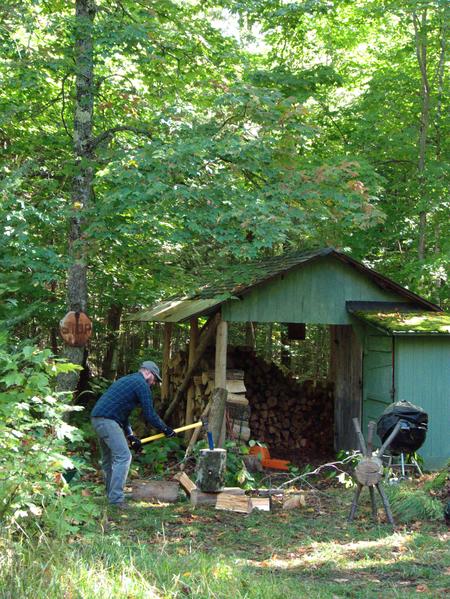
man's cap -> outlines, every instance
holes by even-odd
[[[153,373],[156,378],[161,382],[162,382],[162,378],[161,377],[159,368],[154,361],[145,361],[141,364],[140,368],[144,368],[148,370]]]

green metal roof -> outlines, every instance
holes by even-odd
[[[221,304],[226,298],[222,297],[217,298],[193,300],[188,299],[170,300],[162,302],[150,309],[138,312],[127,317],[126,321],[151,321],[174,322],[180,322],[197,315],[207,313],[213,308]]]
[[[256,286],[263,284],[276,277],[286,273],[314,260],[330,255],[372,279],[381,288],[395,291],[409,300],[415,302],[423,309],[440,310],[440,308],[401,286],[350,257],[330,247],[308,252],[294,252],[257,261],[225,267],[223,273],[215,273],[216,282],[210,282],[188,296],[169,298],[147,310],[128,316],[125,320],[145,321],[181,322],[197,315],[211,313],[223,303],[231,299],[236,299],[252,290]]]
[[[450,314],[442,312],[411,312],[407,313],[393,312],[388,313],[364,311],[356,311],[352,313],[358,318],[379,329],[391,335],[450,335]]]

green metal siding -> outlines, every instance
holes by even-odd
[[[426,440],[419,453],[424,458],[426,466],[430,468],[440,468],[450,459],[450,338],[420,338],[416,337],[406,338],[395,338],[396,349],[395,354],[397,400],[406,400],[424,408],[429,414],[429,429]]]
[[[366,434],[369,421],[372,420],[376,421],[389,404],[390,405],[394,400],[394,395],[392,369],[392,344],[393,340],[391,337],[374,334],[369,329],[366,335],[363,353],[363,432]],[[375,440],[374,445],[380,445]]]
[[[260,287],[256,287],[237,301],[226,302],[221,309],[224,320],[239,322],[253,321],[258,322],[301,322],[319,324],[352,324],[352,319],[346,309],[346,301],[397,301],[404,298],[391,291],[383,290],[368,277],[362,276],[360,272],[353,270],[346,265],[331,257],[324,257],[308,264],[297,270],[281,275]]]

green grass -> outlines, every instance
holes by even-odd
[[[286,512],[279,509],[269,513],[256,513],[246,516],[203,508],[194,509],[186,502],[168,506],[137,504],[126,513],[106,515],[86,530],[64,541],[52,540],[46,537],[15,540],[0,537],[0,599],[92,599],[121,598],[134,599],[164,597],[177,598],[278,599],[353,597],[357,598],[422,597],[444,597],[450,594],[450,571],[449,532],[443,522],[418,523],[393,529],[385,524],[374,525],[370,519],[369,499],[363,494],[360,514],[352,525],[346,522],[352,491],[331,490],[319,503],[311,500],[309,508]]]

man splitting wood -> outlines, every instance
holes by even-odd
[[[100,445],[103,472],[105,478],[106,492],[109,503],[122,509],[126,508],[124,489],[131,461],[131,454],[128,444],[136,451],[141,450],[141,442],[134,434],[129,423],[129,416],[132,410],[140,404],[145,421],[164,433],[166,437],[172,437],[176,434],[174,430],[163,422],[154,409],[151,388],[157,381],[162,382],[158,366],[152,361],[144,361],[141,365],[138,372],[122,377],[113,383],[97,401],[91,413],[91,419],[92,425],[98,436]]]

